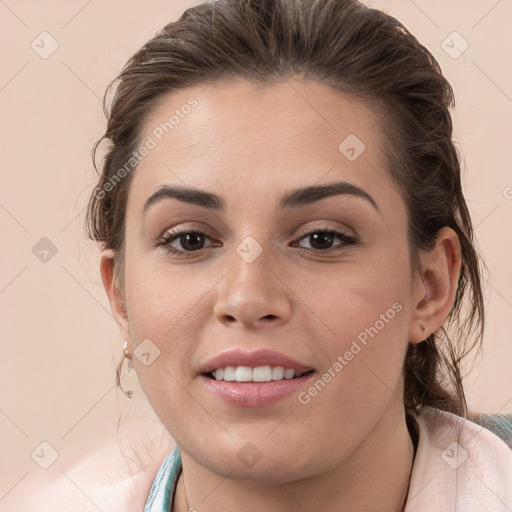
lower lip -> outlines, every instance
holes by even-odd
[[[267,405],[278,402],[301,389],[304,385],[314,378],[316,371],[311,373],[297,378],[257,383],[259,382],[236,382],[218,381],[210,378],[205,375],[200,375],[199,377],[211,393],[230,405],[241,407],[255,407]]]

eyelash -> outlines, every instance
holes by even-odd
[[[165,233],[158,241],[157,246],[162,246],[168,253],[175,255],[184,255],[184,257],[190,257],[204,249],[199,249],[192,251],[177,250],[169,245],[174,241],[188,234],[196,234],[205,235],[206,238],[210,238],[203,232],[199,230],[185,229],[179,229]],[[343,241],[343,245],[336,247],[332,247],[326,250],[316,249],[311,249],[300,247],[305,252],[317,254],[330,253],[334,251],[339,251],[345,249],[347,245],[350,246],[358,245],[357,239],[342,232],[326,228],[321,228],[319,229],[315,229],[304,234],[297,240],[299,241],[312,235],[318,233],[326,234],[330,236],[333,235]]]

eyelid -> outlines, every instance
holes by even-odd
[[[178,224],[172,227],[169,227],[159,233],[162,233],[157,237],[155,241],[155,246],[160,240],[161,242],[164,238],[168,238],[170,235],[175,236],[182,234],[186,234],[191,232],[204,234],[210,238],[215,238],[215,236],[210,234],[213,230],[201,222],[187,221]]]
[[[297,237],[294,244],[298,243],[302,240],[315,233],[327,233],[342,240],[342,245],[336,245],[325,250],[304,248],[299,246],[301,249],[317,254],[328,254],[339,251],[346,250],[349,246],[354,246],[360,243],[358,237],[347,234],[344,230],[329,228],[313,228]]]
[[[298,236],[301,237],[318,231],[331,232],[335,232],[340,233],[346,236],[352,238],[357,239],[358,237],[355,232],[351,229],[344,226],[341,228],[338,221],[338,225],[332,226],[328,225],[325,220],[323,224],[315,225],[311,225],[309,224],[305,227],[301,229]],[[318,221],[311,221],[314,222],[320,222]]]
[[[186,227],[184,228],[172,228],[165,231],[162,235],[157,238],[154,245],[156,246],[168,244],[172,241],[176,240],[183,236],[187,234],[194,233],[200,234],[211,240],[215,239],[208,234],[206,230],[198,228],[190,228]],[[191,253],[193,251],[187,251]]]
[[[318,249],[302,247],[298,244],[299,249],[316,255],[329,254],[342,251],[359,244],[360,242],[357,236],[347,234],[345,230],[324,226],[310,227],[294,238],[292,247],[299,243],[303,239],[316,233],[327,233],[339,239],[342,243],[326,249]],[[154,246],[161,246],[169,253],[178,257],[189,258],[197,254],[201,254],[206,249],[219,246],[218,242],[196,250],[188,251],[181,249],[176,249],[170,245],[185,235],[192,233],[202,235],[211,240],[215,239],[208,235],[204,230],[191,227],[178,227],[165,231],[157,240]]]

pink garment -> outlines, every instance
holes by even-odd
[[[512,512],[512,451],[503,440],[489,430],[470,421],[447,412],[440,411],[434,422],[434,410],[426,407],[420,415],[415,417],[420,429],[416,458],[412,472],[406,512]]]

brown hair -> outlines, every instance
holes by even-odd
[[[178,20],[168,24],[130,58],[119,75],[108,85],[104,98],[104,111],[108,121],[106,132],[94,145],[92,155],[95,168],[98,145],[106,139],[109,143],[98,184],[89,202],[86,228],[90,237],[114,252],[116,275],[122,280],[123,249],[127,193],[133,171],[116,180],[116,173],[130,158],[141,142],[140,125],[164,94],[218,79],[242,78],[265,85],[286,77],[297,76],[323,83],[372,104],[380,117],[386,119],[385,135],[388,139],[386,162],[391,181],[398,189],[406,204],[409,218],[408,239],[413,270],[419,270],[419,251],[431,249],[435,245],[436,235],[443,226],[450,226],[460,239],[462,264],[455,298],[446,323],[454,327],[457,340],[453,343],[443,325],[441,338],[431,335],[419,344],[409,344],[404,365],[405,390],[404,401],[406,411],[419,413],[425,405],[468,417],[462,381],[461,360],[474,348],[481,345],[484,326],[484,307],[478,255],[474,244],[472,223],[462,191],[459,156],[452,139],[452,123],[449,108],[454,106],[453,91],[432,54],[396,19],[378,10],[368,8],[353,0],[216,0],[187,9]],[[106,97],[116,85],[109,110]],[[463,298],[469,302],[467,310],[463,316]]]

